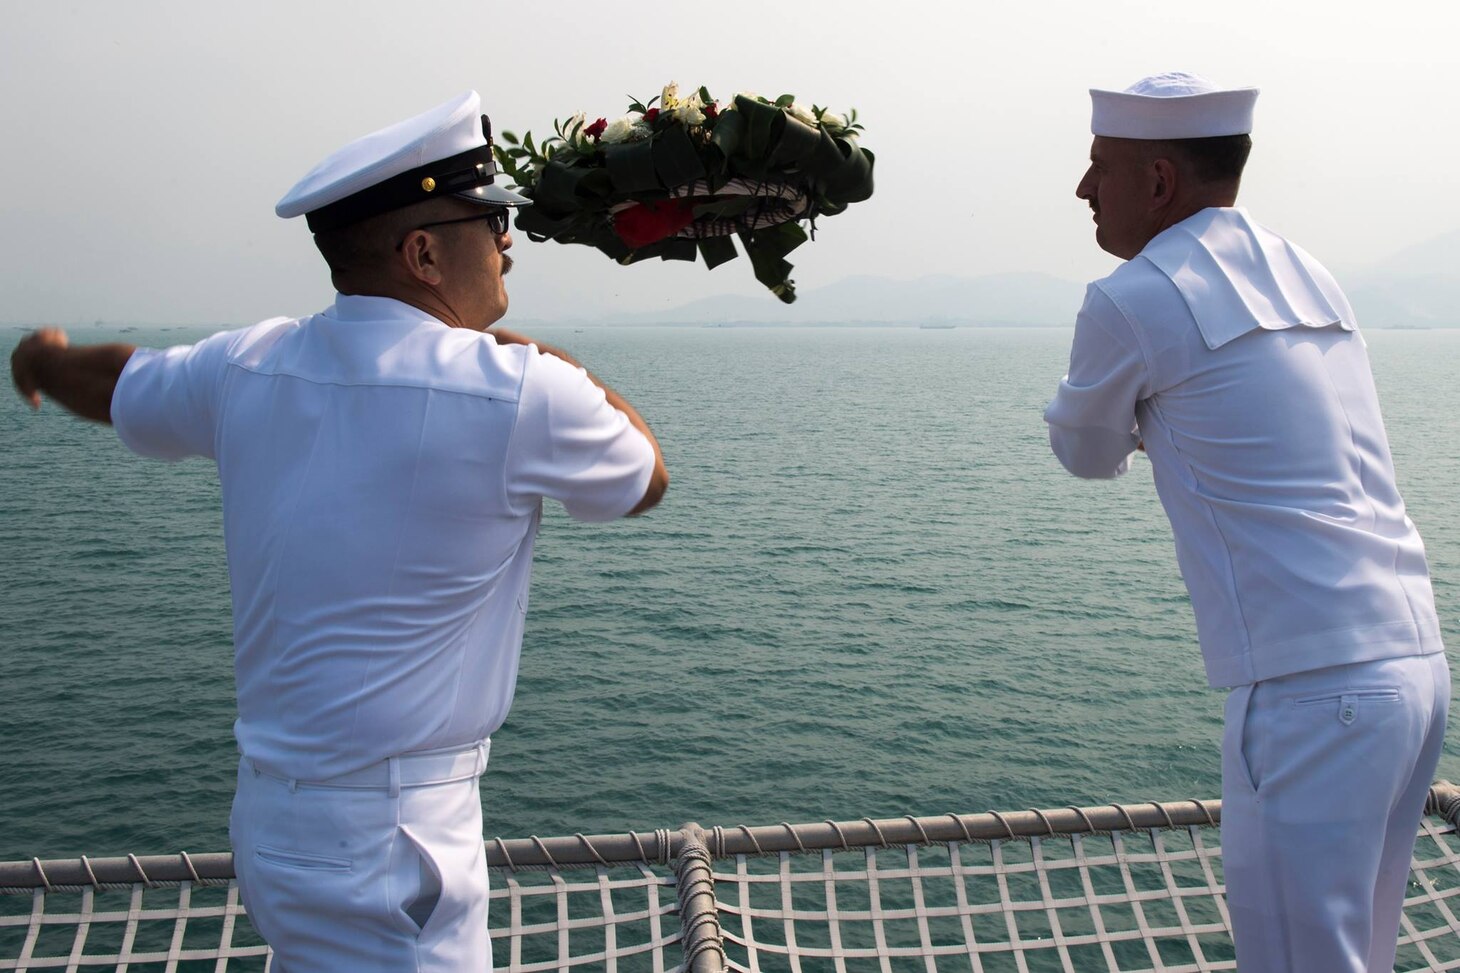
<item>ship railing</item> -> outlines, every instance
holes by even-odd
[[[725,828],[696,825],[625,834],[489,840],[485,848],[492,881],[490,921],[497,969],[523,973],[601,970],[611,973],[721,973],[725,971],[1038,973],[1234,971],[1235,967],[1220,867],[1220,802],[1196,801]],[[0,862],[0,970],[266,971],[272,956],[247,921],[228,853]],[[1430,792],[1417,843],[1399,942],[1399,972],[1460,970],[1460,788],[1441,780]]]

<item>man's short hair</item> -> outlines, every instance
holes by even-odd
[[[1215,183],[1238,183],[1253,145],[1249,134],[1234,135],[1161,141],[1159,150],[1178,155],[1191,166],[1197,177],[1204,182]]]
[[[382,234],[365,232],[357,225],[324,231],[314,235],[314,242],[330,269],[332,276],[339,280],[346,278],[351,274],[371,270],[386,254]]]
[[[428,221],[438,214],[455,213],[454,205],[465,205],[451,199],[437,199],[385,212],[346,226],[321,231],[314,234],[314,242],[329,267],[336,286],[347,283],[360,284],[360,278],[372,276],[389,261],[401,239],[419,223]]]

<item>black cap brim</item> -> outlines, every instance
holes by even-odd
[[[493,183],[488,183],[452,194],[459,198],[488,205],[510,207],[528,206],[532,204],[532,200],[518,193]]]

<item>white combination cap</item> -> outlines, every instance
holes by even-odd
[[[276,204],[277,216],[289,218],[305,214],[312,232],[343,227],[375,215],[440,196],[451,195],[495,206],[529,205],[531,200],[494,183],[497,168],[492,154],[490,121],[480,111],[479,93],[471,90],[427,112],[354,140],[319,163]]]
[[[1171,72],[1143,78],[1122,92],[1090,88],[1092,103],[1091,134],[1108,137],[1150,140],[1202,138],[1251,133],[1254,107],[1260,89],[1254,87],[1220,89],[1205,78],[1182,72]]]

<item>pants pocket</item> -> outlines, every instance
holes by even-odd
[[[408,827],[401,826],[398,831],[390,869],[392,890],[398,890],[399,900],[398,910],[405,930],[416,937],[423,933],[441,901],[443,886],[440,868],[423,843],[417,840]]]
[[[1249,790],[1255,793],[1261,781],[1254,773],[1253,761],[1255,744],[1254,736],[1249,725],[1253,712],[1253,699],[1256,688],[1254,683],[1232,689],[1225,704],[1223,749],[1225,754],[1224,774],[1230,772]]]
[[[1402,702],[1400,692],[1395,688],[1372,688],[1336,691],[1295,698],[1291,702],[1295,709],[1321,712],[1323,708],[1332,709],[1339,723],[1347,726],[1354,724],[1360,717],[1361,712],[1371,707]]]
[[[306,853],[260,844],[255,847],[255,855],[259,860],[282,867],[313,871],[349,871],[354,863],[349,859],[329,857]]]

